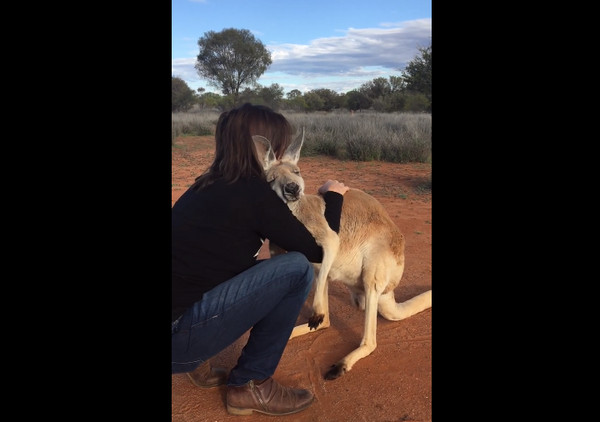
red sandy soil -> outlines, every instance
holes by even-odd
[[[251,416],[234,416],[227,413],[225,403],[225,386],[204,390],[191,384],[185,374],[172,375],[172,422],[243,421],[247,422],[275,420],[317,422],[373,422],[428,421],[432,420],[432,377],[431,308],[402,321],[388,321],[378,315],[377,347],[370,355],[358,361],[352,369],[338,379],[328,381],[323,378],[329,367],[358,346],[363,335],[364,313],[351,305],[349,292],[341,282],[333,282],[329,287],[330,327],[290,340],[274,375],[275,379],[285,385],[310,389],[315,395],[315,401],[307,410],[292,415],[277,417],[254,412]],[[308,193],[315,193],[320,185],[328,179],[337,179],[349,186],[363,190],[379,200],[405,235],[406,243],[406,265],[403,279],[395,291],[396,301],[403,301],[432,287],[432,191],[422,188],[431,186],[431,165],[419,163],[404,164],[346,161],[320,156],[300,158],[299,163]],[[214,136],[177,138],[172,149],[172,204],[176,201],[193,181],[212,161],[214,150]],[[213,366],[233,367],[247,339],[247,334],[212,359]],[[298,319],[299,324],[306,322],[311,314],[312,291]],[[261,257],[268,257],[268,248]]]

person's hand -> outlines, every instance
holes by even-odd
[[[349,189],[349,187],[345,186],[343,182],[339,182],[336,180],[329,180],[323,184],[318,190],[319,194],[321,194],[322,195],[328,191],[333,191],[339,193],[343,196]]]

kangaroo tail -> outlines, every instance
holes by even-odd
[[[394,291],[381,295],[378,304],[378,311],[382,317],[388,320],[402,320],[429,308],[432,306],[432,291],[428,290],[412,298],[400,303],[395,302]]]

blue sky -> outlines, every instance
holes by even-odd
[[[404,67],[419,54],[418,49],[431,45],[431,0],[185,0],[172,0],[172,75],[182,78],[192,90],[202,87],[208,92],[222,93],[199,77],[194,67],[199,50],[198,41],[208,31],[219,32],[225,28],[247,29],[271,51],[272,64],[257,81],[262,87],[276,83],[283,87],[284,95],[296,88],[304,93],[313,89],[325,88],[342,93],[358,88],[364,83],[379,77],[399,76]]]

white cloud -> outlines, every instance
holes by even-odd
[[[342,74],[355,72],[366,66],[377,66],[393,69],[403,69],[418,53],[418,48],[429,46],[431,38],[431,18],[406,22],[397,27],[389,28],[348,29],[344,36],[314,39],[309,45],[289,44],[283,44],[267,46],[272,53],[273,64],[269,67],[269,73],[277,71],[300,75],[321,75]]]
[[[191,58],[175,59],[172,60],[172,76],[180,77],[182,79],[186,81],[196,81],[200,80],[199,76],[196,69],[195,70],[196,57]]]
[[[431,18],[396,23],[384,23],[378,28],[348,28],[342,36],[315,39],[307,45],[299,44],[277,44],[265,45],[271,53],[273,63],[257,82],[267,86],[273,83],[279,83],[287,93],[295,88],[304,92],[315,88],[328,88],[340,93],[355,89],[374,78],[400,74],[406,65],[418,55],[418,49],[431,45]],[[172,74],[197,87],[201,81],[194,67],[196,56],[189,58],[173,59],[172,64]]]

